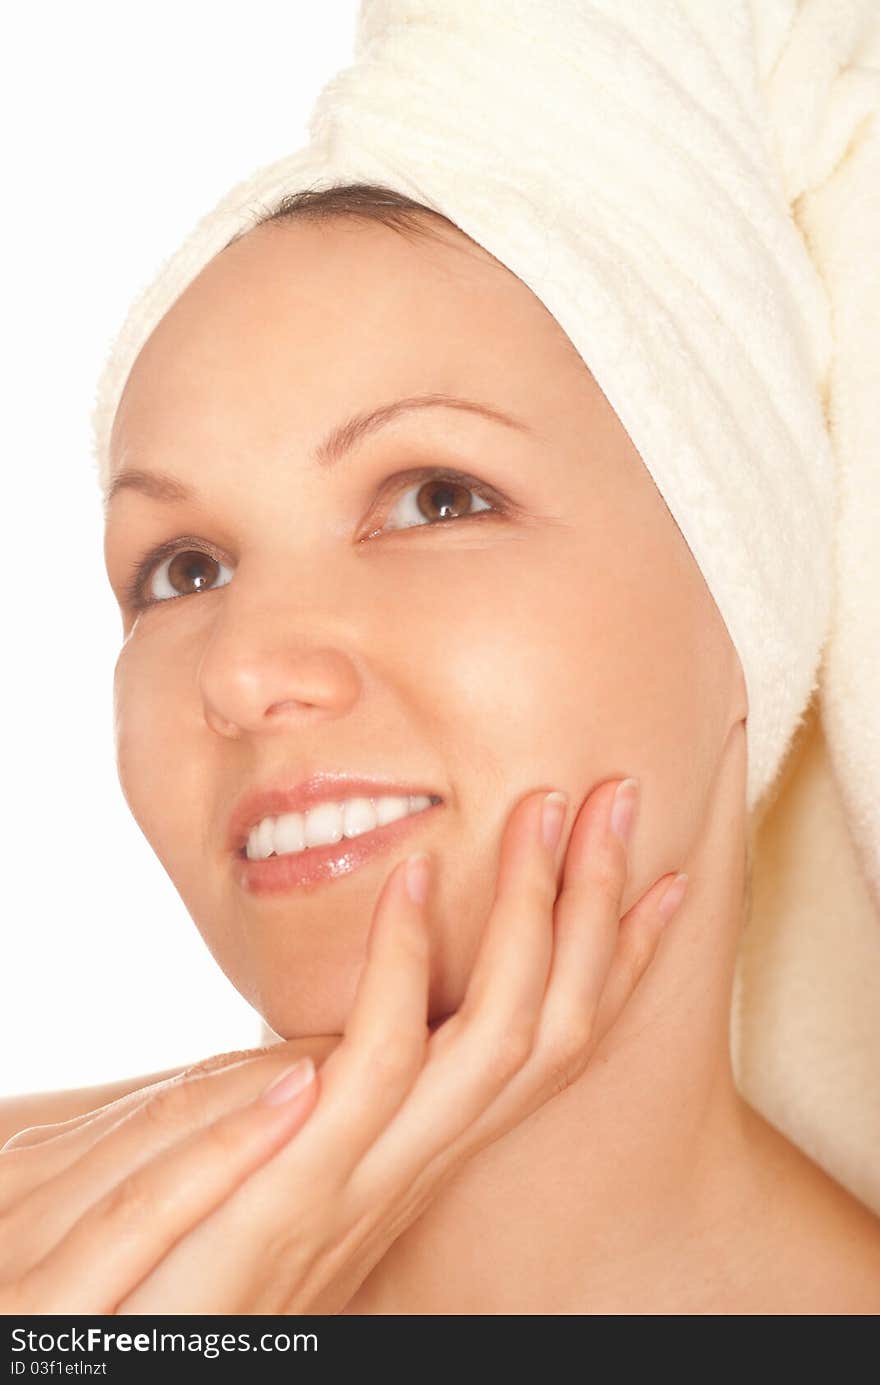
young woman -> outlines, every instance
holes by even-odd
[[[117,419],[105,557],[125,628],[115,681],[120,778],[129,804],[226,973],[280,1035],[313,1036],[135,1091],[71,1122],[23,1133],[5,1151],[6,1305],[33,1311],[382,1312],[400,1313],[861,1312],[880,1307],[880,1224],[736,1095],[728,1055],[731,970],[744,902],[745,698],[736,656],[681,538],[615,417],[553,320],[519,281],[461,235],[423,217],[423,234],[405,237],[380,222],[292,219],[260,225],[217,257],[167,315],[135,365]],[[388,826],[339,839],[325,806],[372,801],[422,795]],[[283,840],[267,858],[271,817],[297,832],[286,809],[324,802],[325,845]],[[301,1053],[323,1061],[312,1084],[271,1105],[258,1093]],[[629,853],[610,829],[616,786],[633,776],[640,783],[638,822]],[[539,785],[568,794],[561,857],[542,841]],[[650,967],[623,1008],[662,931],[661,903],[680,868],[692,883]],[[408,896],[405,860],[423,852],[431,868]],[[375,891],[381,890],[365,971],[360,972]]]
[[[6,1229],[5,1311],[283,1313],[874,1313],[880,1308],[880,1220],[742,1097],[730,1068],[731,993],[747,893],[750,701],[742,660],[693,553],[624,425],[556,317],[516,273],[448,220],[385,187],[360,186],[300,196],[214,253],[156,324],[136,356],[114,415],[107,481],[106,564],[124,624],[115,682],[118,764],[125,797],[219,964],[283,1042],[40,1110],[37,1099],[8,1112],[0,1184]],[[550,790],[567,799],[562,819],[543,811]]]

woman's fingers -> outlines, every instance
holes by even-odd
[[[235,1132],[241,1127],[247,1155],[250,1123],[224,1113],[255,1094],[284,1059],[283,1049],[312,1041],[304,1040],[271,1049],[258,1061],[202,1065],[198,1077],[170,1081],[113,1124],[73,1162],[19,1201],[13,1215],[29,1227],[28,1253],[32,1256],[36,1242],[59,1285],[64,1283],[67,1266],[132,1204],[139,1208],[153,1196],[163,1212],[145,1250],[147,1273],[168,1249],[264,1162],[267,1154],[243,1170],[236,1153]],[[322,1187],[332,1187],[334,1176],[342,1180],[400,1103],[423,1063],[427,1034],[428,943],[423,916],[424,903],[407,891],[407,862],[390,874],[375,909],[364,969],[344,1036],[320,1036],[313,1046],[324,1053],[319,1138],[296,1150],[295,1168],[321,1174]],[[210,1159],[222,1152],[224,1138],[229,1144],[231,1182],[207,1178],[201,1199],[194,1197],[188,1181],[199,1160],[200,1139]],[[135,1270],[135,1261],[123,1245],[106,1275],[90,1280],[90,1291],[103,1293]],[[45,1278],[31,1283],[37,1297],[53,1291]],[[168,1179],[179,1182],[179,1194],[166,1185]],[[325,1085],[325,1073],[332,1073],[333,1081]]]
[[[367,942],[366,957],[342,1040],[322,1069],[321,1110],[297,1143],[295,1156],[298,1167],[308,1167],[310,1158],[329,1182],[342,1183],[395,1113],[423,1067],[428,1039],[429,938],[424,911],[433,863],[425,852],[397,864],[386,880],[376,903]]]
[[[486,965],[476,978],[485,991],[479,1004],[473,999],[473,1024],[461,1022],[462,1039],[448,1063],[425,1058],[459,1013],[428,1038],[427,1007],[429,964],[425,903],[406,894],[403,862],[389,875],[374,912],[366,959],[343,1041],[321,1069],[321,1103],[297,1138],[245,1183],[216,1215],[193,1231],[124,1306],[125,1311],[146,1311],[164,1298],[187,1303],[187,1311],[203,1311],[206,1303],[235,1303],[238,1278],[256,1275],[266,1260],[266,1238],[290,1270],[291,1286],[310,1304],[326,1290],[334,1302],[342,1273],[355,1277],[345,1288],[349,1296],[382,1251],[409,1222],[397,1213],[408,1205],[408,1185],[427,1159],[441,1149],[490,1102],[524,1054],[505,1047],[505,1033],[518,1009],[532,1009],[532,1027],[540,1005],[552,941],[548,913],[555,891],[555,855],[540,833],[543,792],[521,801],[506,824],[498,888],[483,946],[494,952],[495,974]],[[210,1297],[193,1278],[193,1263],[216,1263],[230,1238],[239,1245],[239,1258],[212,1277]],[[279,1226],[273,1210],[280,1204],[323,1216],[322,1227],[295,1221]],[[456,1068],[456,1052],[470,1056]],[[342,1263],[337,1242],[345,1247]]]
[[[229,1051],[200,1060],[175,1072],[152,1080],[144,1079],[141,1085],[100,1105],[62,1121],[30,1126],[16,1133],[0,1149],[0,1153],[55,1141],[59,1150],[63,1148],[80,1153],[82,1148],[161,1088],[172,1083],[179,1083],[259,1057],[272,1051],[275,1044],[246,1050]],[[74,1132],[84,1132],[88,1131],[86,1139],[82,1142]]]
[[[110,1314],[185,1234],[201,1221],[299,1130],[315,1106],[319,1081],[311,1059],[300,1059],[294,1067],[276,1076],[267,1090],[238,1109],[227,1111],[206,1128],[197,1129],[127,1175],[88,1208],[59,1242],[40,1260],[21,1275],[15,1288],[15,1304],[5,1311],[68,1314]]]
[[[463,1000],[456,1014],[461,1026],[479,1016],[482,1023],[493,1017],[501,1037],[507,1036],[515,1045],[515,1034],[522,1030],[523,1047],[529,1042],[547,979],[553,943],[548,925],[557,892],[557,849],[567,812],[567,795],[545,792],[527,796],[516,805],[503,833],[493,901]]]
[[[620,907],[627,878],[627,844],[611,827],[614,796],[621,781],[610,781],[596,788],[580,811],[567,846],[561,891],[544,915],[534,920],[553,940],[553,954],[542,1005],[529,1052],[516,1061],[520,1039],[514,1043],[508,1080],[498,1084],[498,1059],[490,1048],[475,1052],[467,1041],[467,1030],[456,1030],[460,1010],[432,1037],[424,1077],[386,1136],[384,1150],[377,1146],[357,1172],[364,1189],[391,1186],[387,1170],[394,1166],[398,1184],[410,1176],[411,1197],[416,1203],[432,1191],[439,1180],[468,1157],[519,1122],[584,1070],[600,1039],[629,998],[653,956],[664,922],[656,907],[663,892],[662,881],[646,893],[625,919],[635,927],[627,934],[620,920]],[[481,1062],[497,1090],[493,1100],[483,1085],[483,1106],[466,1123],[460,1119],[479,1083],[476,1077]],[[444,1124],[436,1112],[457,1112],[459,1134],[432,1151],[426,1135]],[[484,1004],[494,1005],[490,984],[481,976],[478,990]],[[468,1021],[478,1036],[487,1032],[480,1022]],[[517,944],[515,934],[493,936],[507,939],[512,950]],[[501,966],[508,980],[515,970]]]
[[[595,790],[575,821],[567,848],[562,884],[554,909],[554,954],[541,1023],[538,1061],[555,1074],[556,1084],[564,1085],[568,1071],[573,1078],[584,1066],[599,1037],[597,1019],[621,936],[621,905],[628,878],[628,847],[638,807],[638,783],[633,779],[606,782]]]
[[[22,1199],[51,1182],[55,1177],[80,1159],[85,1151],[105,1136],[159,1090],[182,1079],[168,1078],[136,1090],[92,1110],[65,1121],[25,1128],[9,1139],[0,1150],[0,1214],[18,1205]],[[39,1216],[35,1206],[32,1211]]]
[[[253,1051],[252,1056],[220,1055],[199,1063],[178,1076],[140,1090],[96,1113],[94,1121],[45,1144],[10,1150],[0,1155],[0,1189],[14,1262],[22,1265],[47,1252],[93,1202],[151,1157],[255,1097],[266,1083],[306,1051],[319,1065],[340,1040],[328,1034]]]
[[[621,909],[629,872],[628,854],[638,815],[639,784],[633,778],[601,784],[577,818],[568,846],[563,882],[554,910],[555,949],[538,1038],[529,1070],[523,1074],[523,1085],[534,1081],[538,1095],[549,1086],[549,1094],[562,1090],[582,1073],[602,1039],[618,1017],[653,958],[665,923],[657,907],[670,877],[661,877],[621,919]]]
[[[660,878],[621,919],[618,942],[604,989],[594,1027],[594,1048],[615,1023],[654,957],[666,925],[684,898],[688,883],[687,875],[671,873]]]
[[[559,840],[545,830],[544,806],[548,795],[544,791],[521,800],[509,818],[503,835],[494,897],[462,1006],[430,1037],[425,1066],[402,1109],[367,1154],[353,1176],[365,1197],[383,1198],[408,1185],[426,1163],[469,1129],[529,1057],[541,1008],[553,947],[552,911],[556,893],[556,859]],[[546,820],[560,833],[565,805],[553,796]]]

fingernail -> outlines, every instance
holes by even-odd
[[[631,837],[639,786],[638,780],[631,777],[622,781],[618,786],[613,799],[610,820],[611,829],[627,845]]]
[[[412,901],[419,905],[424,904],[427,897],[429,880],[429,859],[427,853],[419,853],[408,858],[405,871],[407,891]]]
[[[291,1099],[305,1089],[313,1080],[315,1076],[314,1062],[310,1056],[298,1061],[279,1075],[264,1089],[259,1099],[263,1104],[274,1105],[281,1104]]]
[[[542,836],[545,847],[549,850],[554,850],[559,841],[567,809],[568,796],[565,792],[555,791],[550,793],[545,797],[542,810]]]
[[[685,894],[690,878],[684,873],[679,873],[671,883],[657,906],[659,915],[663,920],[668,920],[679,906]]]

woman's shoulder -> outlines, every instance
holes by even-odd
[[[766,1303],[771,1306],[753,1311],[832,1315],[880,1314],[880,1216],[779,1131],[765,1121],[766,1179],[756,1207],[756,1223],[751,1234],[753,1286],[764,1278]]]
[[[21,1094],[0,1098],[0,1147],[20,1131],[34,1126],[56,1124],[70,1120],[106,1105],[136,1090],[164,1080],[180,1073],[186,1064],[174,1068],[100,1084],[60,1090]]]

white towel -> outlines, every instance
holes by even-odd
[[[749,702],[747,807],[755,852],[754,901],[738,954],[731,1036],[735,1079],[746,1098],[866,1203],[880,1209],[880,730],[880,3],[864,0],[364,0],[359,18],[354,63],[325,84],[312,115],[307,145],[241,181],[207,213],[134,302],[99,381],[93,418],[99,483],[107,487],[109,431],[128,372],[151,329],[209,260],[290,191],[359,180],[383,184],[443,213],[528,285],[566,331],[631,437],[706,580],[742,662]]]

